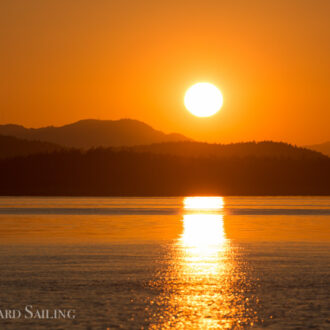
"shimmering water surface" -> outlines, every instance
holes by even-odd
[[[76,309],[76,319],[0,319],[0,329],[36,329],[41,328],[76,329],[178,329],[257,328],[266,327],[278,329],[330,328],[330,197],[236,197],[120,198],[4,198],[0,199],[0,310],[11,309],[23,310],[26,305],[32,305],[34,309]]]

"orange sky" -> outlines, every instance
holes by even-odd
[[[229,142],[270,139],[302,144],[323,142],[330,139],[330,19],[330,0],[226,0],[175,0],[158,1],[152,0],[92,0],[28,0],[0,2],[1,42],[0,123],[18,123],[30,127],[64,124],[86,118],[110,119],[129,118],[139,119],[162,131],[183,133],[193,138],[213,142]],[[224,97],[224,106],[218,114],[209,118],[195,118],[186,111],[183,104],[184,91],[198,81],[210,81],[220,88]]]

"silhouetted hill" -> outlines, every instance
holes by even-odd
[[[297,159],[305,159],[324,158],[325,156],[315,151],[300,147],[290,145],[290,144],[279,142],[266,141],[260,142],[248,142],[228,144],[213,144],[189,141],[183,142],[173,142],[139,146],[128,148],[123,148],[123,150],[128,150],[138,152],[179,156],[192,157],[196,158],[205,157],[228,158],[233,157],[238,157],[242,158],[249,157],[280,159],[282,158]]]
[[[306,146],[306,148],[320,152],[324,154],[325,155],[330,156],[330,141],[328,142],[327,142],[320,144]]]
[[[36,141],[31,141],[20,139],[10,136],[4,136],[0,135],[0,158],[8,158],[18,156],[22,156],[39,153],[47,153],[59,150],[61,149],[61,147],[52,143]]]
[[[213,157],[177,156],[169,154],[160,154],[140,152],[135,152],[131,150],[105,149],[100,148],[83,152],[75,150],[57,152],[50,154],[41,154],[24,157],[0,160],[0,195],[51,195],[74,196],[167,196],[200,195],[330,195],[330,158],[315,153],[316,157],[256,157],[252,156],[242,157],[229,157],[225,158]]]
[[[30,129],[17,125],[0,125],[0,134],[14,136],[25,139],[32,140],[39,140],[58,144],[63,146],[87,149],[92,147],[129,146],[175,141],[183,141],[189,139],[179,134],[167,134],[156,130],[144,123],[136,120],[127,119],[115,120],[117,121],[107,120],[82,120],[75,123],[59,127],[53,127],[53,126],[35,129],[31,128]]]

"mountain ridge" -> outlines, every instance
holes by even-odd
[[[237,143],[222,144],[218,143],[208,143],[195,141],[179,133],[171,133],[167,134],[150,126],[142,121],[126,118],[116,120],[84,119],[78,121],[60,126],[47,126],[39,128],[27,128],[21,125],[15,124],[10,124],[0,125],[0,135],[14,137],[24,140],[28,150],[33,150],[33,154],[39,149],[44,152],[47,149],[54,150],[54,146],[27,146],[27,141],[38,142],[43,142],[67,148],[76,148],[85,150],[99,147],[132,148],[138,152],[148,152],[178,155],[185,155],[189,154],[190,156],[205,155],[211,156],[221,151],[224,155],[233,153],[233,149],[239,149],[244,146],[246,150],[241,149],[241,156],[249,154],[248,150],[255,149],[254,155],[260,150],[264,156],[268,153],[260,147],[268,143],[268,152],[271,157],[275,156],[271,152],[278,154],[288,154],[290,148],[284,146],[290,146],[296,150],[300,155],[307,154],[306,150],[321,153],[329,157],[330,155],[330,141],[320,144],[303,146],[299,148],[290,144],[271,141],[262,141],[256,142],[252,141]],[[24,142],[12,141],[8,143],[20,150],[17,155],[26,155],[19,144]],[[0,150],[0,157],[9,155],[16,155],[14,149],[12,153],[5,150],[1,154]],[[228,149],[232,149],[229,153]]]
[[[305,148],[309,148],[308,149],[317,151],[322,153],[330,157],[330,141],[328,141],[323,143],[311,145],[306,145]]]
[[[109,120],[87,119],[79,121],[61,126],[50,126],[38,128],[27,128],[21,125],[12,124],[0,125],[0,134],[30,140],[36,140],[53,143],[66,147],[70,147],[86,149],[94,147],[109,147],[128,146],[157,143],[162,142],[186,141],[190,139],[181,134],[175,133],[167,134],[153,128],[144,122],[132,119]]]

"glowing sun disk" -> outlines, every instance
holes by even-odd
[[[202,82],[203,83],[198,83],[190,87],[187,91],[184,98],[184,102],[185,106],[190,113],[198,117],[209,117],[213,115],[219,111],[222,106],[223,102],[223,98],[221,92],[217,87],[210,83]]]

